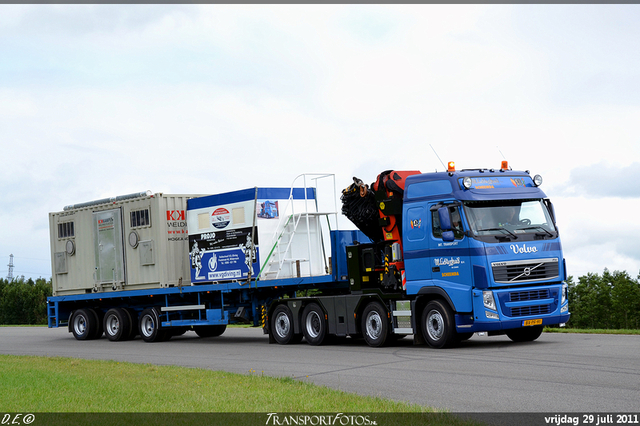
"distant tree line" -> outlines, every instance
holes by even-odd
[[[598,329],[640,329],[640,276],[636,279],[631,278],[627,272],[616,271],[612,273],[605,269],[602,275],[590,273],[579,278],[575,283],[573,277],[568,277],[569,291],[569,307],[571,318],[567,326],[571,328]],[[40,278],[34,280],[22,277],[10,281],[0,278],[0,324],[7,325],[38,324],[47,324],[47,297],[52,295],[51,279],[47,280]]]
[[[40,278],[34,280],[30,278],[25,280],[24,276],[10,281],[4,279],[0,279],[0,324],[7,325],[47,324],[47,297],[52,296],[52,288],[51,279],[47,280]]]
[[[571,318],[567,326],[573,328],[598,329],[640,329],[640,276],[636,279],[631,278],[627,272],[616,271],[612,273],[605,269],[602,275],[590,273],[579,278],[577,283],[573,283],[573,278],[569,276],[569,310],[571,314]]]

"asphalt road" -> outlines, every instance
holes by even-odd
[[[313,347],[304,343],[286,346],[269,344],[261,329],[229,328],[221,337],[201,339],[191,332],[163,343],[145,343],[139,338],[126,342],[111,342],[104,338],[93,341],[76,341],[66,328],[52,329],[33,327],[0,327],[0,353],[6,354],[74,357],[193,367],[242,373],[287,376],[340,390],[404,401],[459,412],[541,412],[554,413],[597,412],[640,413],[640,336],[564,334],[544,333],[536,342],[515,344],[505,337],[474,337],[456,349],[436,350],[421,346],[412,346],[412,339],[405,339],[390,347],[370,348],[362,340],[348,341],[341,344]]]

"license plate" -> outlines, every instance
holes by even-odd
[[[532,320],[527,320],[523,321],[523,326],[530,326],[541,325],[543,321],[542,319],[530,319]]]

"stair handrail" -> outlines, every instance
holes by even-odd
[[[317,173],[305,173],[299,175],[292,181],[287,202],[284,209],[272,238],[269,254],[263,263],[256,277],[256,281],[262,276],[265,271],[274,252],[278,247],[285,232],[291,221],[293,220],[293,229],[291,233],[291,237],[287,243],[287,246],[278,261],[278,268],[275,278],[278,278],[283,265],[286,260],[286,255],[290,250],[293,237],[296,233],[298,225],[304,214],[307,227],[307,239],[309,266],[310,274],[313,269],[311,250],[311,238],[309,218],[310,213],[320,213],[318,207],[317,180],[329,177],[333,178],[333,195],[334,211],[326,213],[329,232],[331,228],[329,216],[334,214],[337,227],[337,208],[335,178],[335,174]],[[302,177],[303,184],[305,211],[296,216],[293,193],[296,188],[296,181]],[[314,189],[315,212],[309,212],[308,197],[308,189]],[[323,255],[325,251],[321,226],[318,232],[320,232]],[[314,181],[314,186],[307,186],[307,177]],[[286,213],[291,205],[291,214]]]

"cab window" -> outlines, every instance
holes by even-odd
[[[459,240],[463,238],[464,234],[460,212],[459,207],[455,206],[456,207],[449,207],[449,211],[451,216],[453,230],[455,239]],[[440,227],[439,215],[437,210],[431,212],[433,226],[432,227],[433,237],[440,239],[442,238],[442,230]]]

